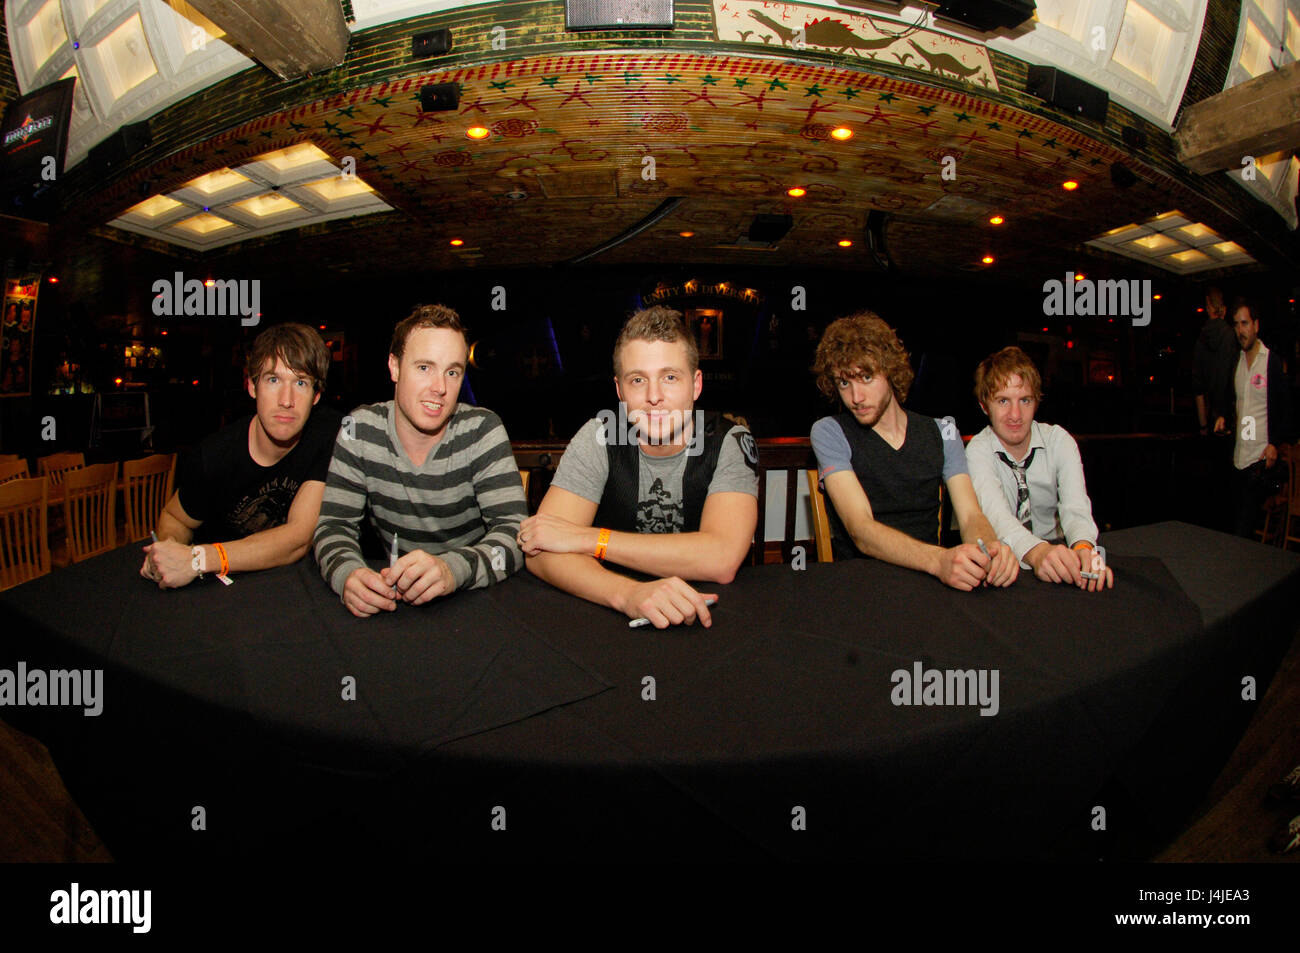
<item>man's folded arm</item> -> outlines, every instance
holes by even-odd
[[[339,438],[336,442],[321,500],[314,535],[315,555],[323,577],[335,592],[341,594],[348,577],[355,569],[366,567],[359,542],[361,524],[364,514],[367,496],[364,472],[361,467],[362,460],[352,447],[357,441]]]
[[[622,611],[624,598],[637,583],[633,580],[607,569],[592,555],[542,552],[535,556],[526,556],[526,564],[530,572],[557,588],[591,602]],[[538,514],[552,515],[580,526],[592,526],[599,505],[552,483],[538,509]]]
[[[702,512],[699,531],[679,533],[643,533],[611,532],[606,559],[622,566],[659,577],[676,576],[690,580],[730,583],[750,550],[757,521],[757,502],[754,496],[743,492],[719,492],[708,495]]]
[[[826,493],[857,548],[865,554],[894,564],[937,575],[939,571],[940,548],[924,543],[875,520],[868,498],[856,474],[849,469],[826,474],[824,481]]]
[[[527,506],[518,469],[504,427],[497,425],[489,436],[490,441],[474,463],[473,491],[486,529],[484,536],[474,544],[453,548],[438,554],[451,569],[458,588],[482,588],[505,579],[524,565],[524,557],[517,541],[520,524],[527,514]]]
[[[301,484],[292,502],[286,523],[242,538],[223,543],[231,571],[256,571],[294,563],[305,556],[310,549],[325,486],[320,480],[310,480]],[[219,568],[209,557],[207,565],[209,571]]]

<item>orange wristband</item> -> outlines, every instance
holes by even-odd
[[[594,555],[599,560],[604,560],[606,553],[606,549],[610,538],[611,532],[608,528],[602,528],[599,533],[598,540]]]
[[[1075,543],[1071,548],[1073,551],[1077,551],[1082,548],[1093,549],[1093,544],[1085,540],[1082,540]]]
[[[219,575],[224,576],[228,574],[229,568],[229,563],[227,554],[223,545],[215,542],[214,546],[219,556],[221,565]]]

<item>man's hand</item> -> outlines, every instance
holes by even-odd
[[[699,593],[680,578],[673,576],[635,585],[629,591],[620,608],[631,619],[646,617],[656,628],[663,629],[670,625],[693,624],[697,618],[704,627],[711,627],[711,616],[705,602],[706,598],[716,598],[716,595]]]
[[[1080,587],[1090,592],[1099,591],[1105,588],[1113,588],[1113,572],[1108,564],[1102,568],[1099,579],[1088,579],[1080,578],[1079,583]],[[1081,572],[1092,572],[1092,567],[1093,550],[1086,548],[1082,548],[1077,551]]]
[[[1265,448],[1263,456],[1266,469],[1273,467],[1277,463],[1278,457],[1278,451],[1275,445],[1269,443]]]
[[[198,576],[198,572],[193,566],[192,546],[171,540],[162,540],[143,547],[146,556],[141,571],[141,575],[157,583],[160,588],[179,588],[189,584]]]
[[[994,540],[986,544],[992,558],[990,566],[987,571],[986,581],[988,586],[1003,587],[1010,586],[1016,579],[1020,570],[1019,562],[1014,556],[1010,547],[998,541]]]
[[[989,557],[986,557],[976,544],[964,543],[949,549],[941,550],[938,577],[945,585],[964,591],[970,591],[980,586],[992,561]]]
[[[599,533],[598,529],[589,525],[581,525],[551,514],[539,513],[524,520],[521,524],[517,539],[522,550],[527,556],[535,556],[543,552],[562,553],[594,554]]]
[[[400,557],[393,566],[381,570],[383,581],[394,589],[403,602],[414,605],[421,605],[437,597],[451,594],[456,588],[456,581],[450,568],[445,561],[418,548]]]
[[[1213,429],[1213,434],[1220,435],[1226,433],[1226,424],[1225,419],[1222,415],[1216,418]]]
[[[380,574],[365,566],[354,570],[347,578],[342,598],[344,604],[354,616],[365,618],[380,611],[395,611],[397,593]]]
[[[1053,583],[1065,583],[1081,585],[1087,581],[1082,577],[1081,572],[1087,570],[1090,564],[1091,550],[1073,551],[1063,545],[1054,545],[1044,542],[1035,546],[1026,554],[1025,559],[1038,579]]]

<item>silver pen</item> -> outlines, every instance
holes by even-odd
[[[651,624],[649,619],[644,617],[640,617],[629,621],[628,628],[636,628],[645,626]],[[708,598],[705,602],[706,606],[710,607],[716,604],[717,598]]]
[[[398,559],[398,535],[394,532],[390,554],[389,568],[392,569],[395,565]]]

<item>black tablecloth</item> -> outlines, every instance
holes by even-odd
[[[1296,556],[1183,524],[1157,524],[1106,537],[1117,589],[1093,595],[1023,577],[1011,589],[958,593],[921,574],[870,561],[745,569],[720,594],[712,628],[629,629],[620,615],[560,593],[524,573],[498,586],[367,620],[352,619],[310,562],[164,593],[137,576],[139,547],[129,547],[0,595],[7,631],[0,643],[0,666],[104,668],[104,715],[45,708],[0,709],[2,716],[46,741],[83,809],[118,856],[244,854],[276,849],[328,853],[340,842],[383,856],[679,858],[811,857],[1140,857],[1176,829],[1226,758],[1255,706],[1242,698],[1242,678],[1252,677],[1260,698],[1295,628]],[[978,705],[895,705],[892,673],[922,669],[983,670],[998,675],[998,713],[982,717]],[[194,831],[194,806],[203,806],[206,830]],[[356,701],[344,699],[344,678],[355,679]]]

